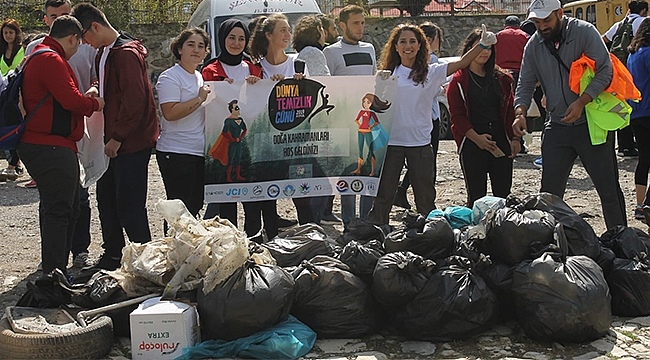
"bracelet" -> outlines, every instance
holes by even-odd
[[[481,48],[486,50],[490,48],[490,46],[486,45],[483,44],[479,42],[478,44]]]

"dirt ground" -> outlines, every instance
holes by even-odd
[[[25,285],[27,281],[36,279],[41,274],[36,270],[40,260],[40,242],[38,216],[38,190],[25,188],[25,184],[29,181],[29,176],[24,176],[13,182],[0,182],[0,265],[0,300],[1,308],[15,304],[26,289]],[[455,143],[451,140],[441,141],[438,157],[437,204],[439,208],[454,205],[464,205],[466,198],[465,187],[457,156]],[[587,174],[580,162],[577,160],[569,180],[565,200],[592,225],[598,235],[603,233],[605,228],[599,199]],[[512,191],[516,195],[523,196],[539,190],[541,171],[533,166],[532,162],[539,154],[539,137],[537,133],[528,154],[516,158]],[[153,155],[149,167],[149,178],[148,205],[151,230],[154,238],[162,237],[162,218],[154,209],[154,203],[159,199],[164,197],[164,187]],[[648,230],[645,224],[633,219],[634,199],[634,169],[636,165],[636,158],[619,158],[619,175],[621,186],[625,195],[629,225]],[[91,187],[92,220],[91,229],[92,235],[91,258],[98,258],[101,253],[101,231],[95,202],[95,188]],[[289,200],[280,200],[279,211],[283,216],[295,218],[295,209]],[[342,230],[342,226],[329,227],[328,232],[335,233]],[[340,215],[340,207],[337,197],[334,212]],[[243,224],[243,212],[240,204],[240,229]],[[394,207],[392,215],[396,218],[401,209]],[[0,160],[0,168],[5,168],[6,160]],[[414,205],[412,194],[409,189],[410,200]]]

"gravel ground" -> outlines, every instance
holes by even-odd
[[[650,358],[650,319],[617,319],[610,335],[602,340],[605,344],[545,344],[531,341],[520,333],[515,324],[502,325],[485,334],[466,341],[438,344],[410,342],[400,338],[375,335],[365,339],[319,341],[310,358],[361,358],[365,356],[379,358],[496,358],[513,357],[549,359],[556,358],[574,358],[580,356],[585,359],[602,356],[606,358]],[[16,181],[0,183],[0,250],[0,304],[4,307],[13,305],[25,291],[26,282],[35,280],[41,273],[36,269],[40,261],[38,214],[38,190],[23,187],[29,180],[29,176],[23,176]],[[438,155],[437,204],[440,208],[453,205],[463,205],[467,197],[454,141],[442,141]],[[599,235],[605,230],[600,201],[586,172],[578,160],[569,179],[565,201],[587,220]],[[512,192],[520,197],[539,190],[541,172],[531,163],[539,154],[539,137],[536,136],[528,154],[516,158]],[[149,167],[149,180],[148,205],[151,230],[154,238],[162,237],[162,218],[154,209],[153,204],[164,195],[164,187],[153,155]],[[619,158],[619,173],[621,185],[625,196],[629,225],[647,230],[646,224],[633,219],[634,197],[634,169],[637,158]],[[96,209],[95,188],[91,187],[92,220],[91,229],[92,237],[91,258],[98,258],[101,253],[101,229]],[[129,356],[128,339],[117,339],[111,357]],[[295,218],[295,210],[289,200],[279,200],[279,212],[285,216]],[[328,233],[334,235],[343,230],[342,226],[327,226]],[[394,208],[392,215],[397,218],[402,209]],[[340,213],[338,197],[333,211]],[[6,160],[0,160],[0,169],[6,166]],[[243,224],[243,213],[240,206],[240,224]],[[408,194],[413,205],[412,193]]]

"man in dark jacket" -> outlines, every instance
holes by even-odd
[[[104,108],[104,100],[100,97],[85,97],[78,89],[78,83],[73,71],[67,61],[78,49],[82,35],[81,24],[74,18],[68,15],[57,18],[53,23],[49,34],[35,50],[39,53],[25,66],[22,92],[24,108],[31,117],[18,148],[19,153],[31,176],[36,180],[40,197],[39,213],[41,237],[42,264],[45,275],[57,268],[65,272],[76,221],[79,213],[79,168],[76,142],[81,139],[84,131],[84,117]],[[49,49],[54,50],[40,53],[39,49]]]
[[[150,241],[151,237],[146,207],[148,172],[148,165],[151,153],[159,134],[157,114],[145,59],[148,53],[143,44],[126,33],[115,30],[100,10],[88,3],[82,3],[75,6],[72,13],[83,25],[83,40],[99,50],[96,60],[99,82],[96,89],[99,95],[107,99],[104,111],[105,127],[104,131],[105,153],[111,159],[107,171],[97,183],[97,196],[99,213],[102,229],[104,253],[95,268],[114,270],[120,266],[121,254],[125,241],[123,229],[131,242],[144,243]]]

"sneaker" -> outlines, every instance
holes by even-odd
[[[288,228],[298,224],[298,221],[294,220],[286,219],[287,218],[278,217],[278,228],[281,229]]]
[[[24,168],[19,166],[15,167],[15,170],[18,176],[22,176],[24,173]]]
[[[84,268],[89,267],[93,265],[89,258],[89,254],[85,252],[81,253],[80,253],[73,257],[73,267],[80,268]]]
[[[527,149],[522,143],[522,145],[520,149],[520,150],[516,156],[520,156],[527,155],[528,153]]]
[[[645,217],[643,212],[642,207],[639,206],[635,208],[634,213],[634,218],[637,220],[645,220]]]
[[[638,156],[638,152],[636,148],[624,148],[626,149],[619,150],[619,152],[617,154],[618,156],[623,157],[634,157]]]
[[[401,207],[408,210],[412,208],[408,201],[406,193],[406,189],[399,187],[398,188],[395,195],[393,205],[400,207]]]
[[[342,222],[341,218],[340,218],[332,213],[330,213],[328,214],[323,216],[322,220],[321,218],[321,223],[325,224],[329,224],[331,225],[335,224],[339,224]]]
[[[650,226],[650,206],[646,205],[644,205],[642,209],[642,213],[643,212],[646,224],[649,224]]]
[[[42,262],[39,262],[38,266],[37,264],[37,269],[38,271],[42,271],[43,269]]]
[[[82,268],[83,271],[92,270],[102,270],[100,269],[106,270],[113,271],[121,267],[121,258],[117,257],[111,257],[105,254],[103,254],[100,259],[96,264]]]
[[[543,165],[542,164],[542,156],[541,156],[537,158],[533,161],[534,166],[540,169],[542,169]]]
[[[18,178],[18,174],[16,173],[15,169],[3,169],[0,173],[0,177],[4,178],[5,180],[14,181]]]
[[[36,181],[32,179],[32,180],[25,185],[25,188],[36,188],[37,186],[37,185]]]

